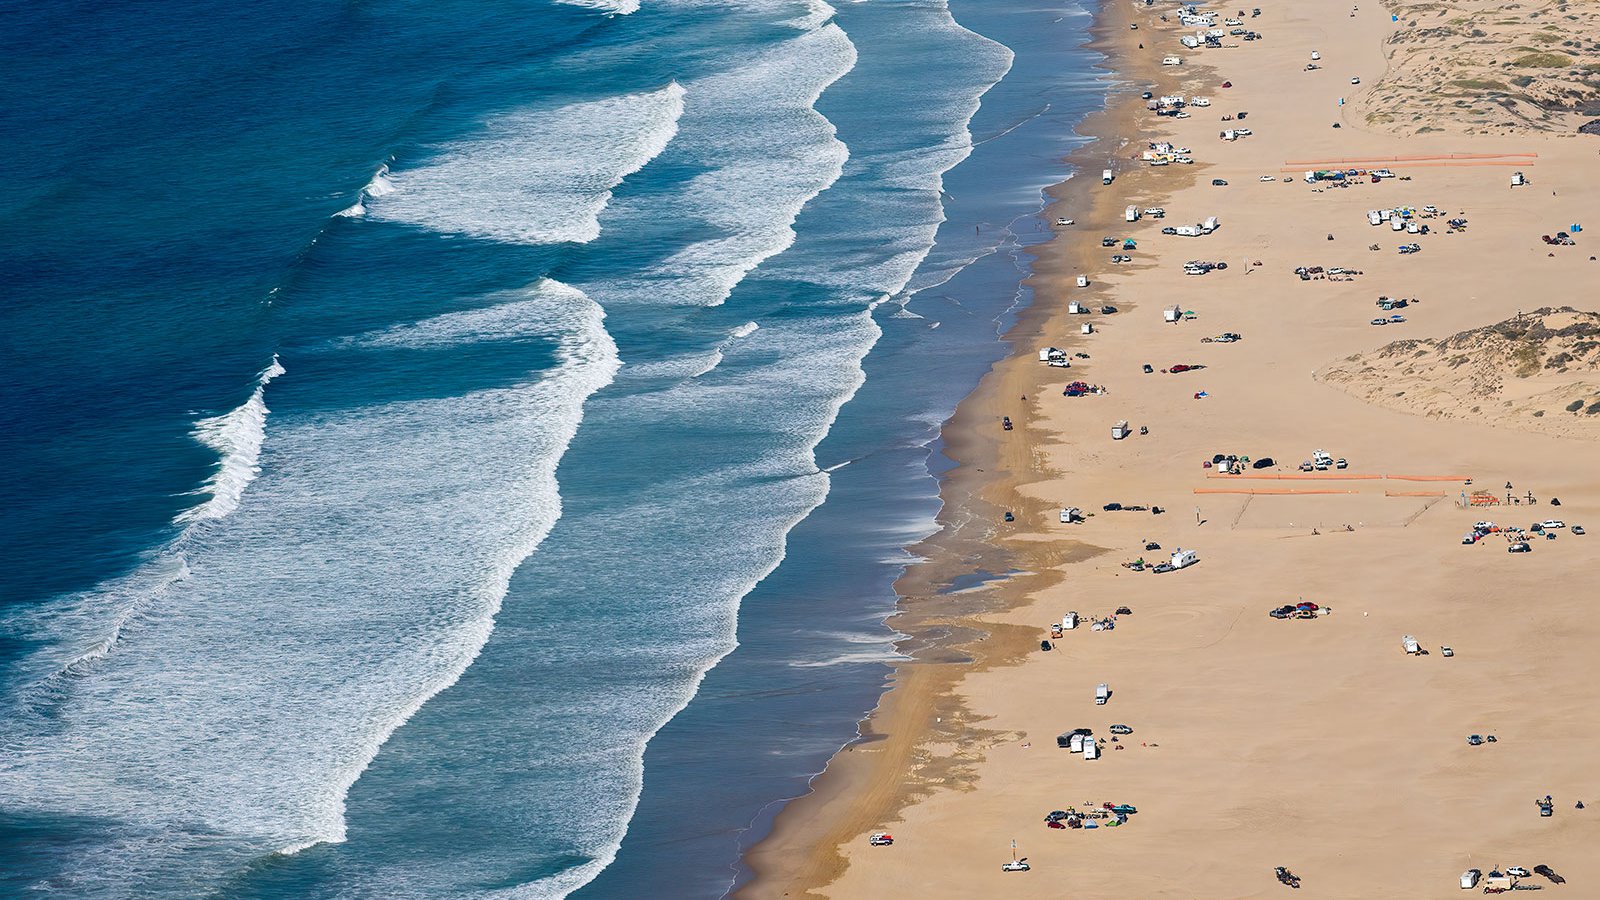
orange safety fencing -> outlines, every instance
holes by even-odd
[[[1384,476],[1390,480],[1413,481],[1457,481],[1466,482],[1471,480],[1471,476],[1461,475],[1391,475]]]
[[[1234,494],[1257,495],[1314,495],[1337,494],[1356,494],[1360,492],[1353,490],[1277,488],[1240,488],[1236,489],[1214,488],[1196,488],[1192,490],[1196,494]]]
[[[1447,496],[1447,492],[1413,491],[1406,491],[1396,492],[1385,490],[1385,497],[1442,497]]]
[[[1205,478],[1236,479],[1280,480],[1374,480],[1381,479],[1385,476],[1372,474],[1294,473],[1270,473],[1228,474],[1208,472]]]
[[[1514,158],[1525,161],[1539,158],[1537,153],[1452,153],[1446,154],[1406,155],[1343,158],[1305,161],[1285,161],[1284,166],[1306,166],[1341,165],[1388,162],[1412,162],[1436,160],[1492,160]]]

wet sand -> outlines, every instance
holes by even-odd
[[[1364,402],[1316,377],[1333,363],[1404,338],[1444,337],[1540,306],[1591,308],[1600,268],[1585,243],[1555,252],[1538,238],[1600,206],[1592,178],[1600,138],[1564,135],[1393,135],[1366,130],[1361,91],[1384,77],[1388,14],[1290,1],[1246,22],[1267,40],[1187,52],[1156,8],[1107,5],[1095,33],[1124,85],[1082,130],[1100,138],[1073,156],[1082,175],[1055,190],[1057,215],[1074,218],[1036,265],[1036,301],[1009,335],[1015,349],[960,407],[943,434],[959,467],[945,480],[943,526],[898,586],[908,661],[853,746],[837,756],[748,858],[758,875],[744,896],[1033,895],[1240,897],[1278,895],[1273,866],[1294,869],[1313,896],[1453,896],[1462,869],[1548,863],[1567,876],[1574,896],[1600,883],[1594,843],[1600,790],[1591,780],[1600,724],[1586,714],[1600,699],[1588,660],[1600,634],[1587,592],[1600,538],[1561,534],[1516,555],[1498,538],[1463,547],[1460,535],[1480,518],[1524,525],[1549,516],[1600,526],[1600,478],[1590,442],[1541,433],[1538,421],[1427,417]],[[1400,178],[1333,191],[1306,185],[1293,161],[1519,153],[1533,185],[1510,189],[1508,166],[1388,162]],[[1200,464],[1219,452],[1277,459],[1269,473],[1290,473],[1318,447],[1350,460],[1345,475],[1470,476],[1472,483],[1384,478],[1302,481],[1216,478]],[[1427,203],[1471,223],[1464,233],[1413,236],[1367,225],[1366,209]],[[1046,830],[1044,813],[1092,802],[1130,802],[1141,810],[1121,829]],[[1082,725],[1107,740],[1112,722],[1134,728],[1094,762],[1055,748],[1055,734]],[[1103,616],[1128,605],[1114,632],[1070,631],[1044,653],[1038,644],[1066,611]],[[1137,95],[1143,88],[1211,97],[1184,120],[1154,118]],[[1543,500],[1535,507],[1460,508],[1462,493],[1511,483]],[[1198,164],[1147,169],[1134,159],[1155,138],[1189,146]],[[1160,575],[1123,568],[1134,557],[1161,558],[1180,545],[1199,552],[1198,566]],[[1275,621],[1266,611],[1303,598],[1334,610],[1312,621]],[[1022,573],[974,591],[939,593],[952,579],[978,570]],[[1373,327],[1378,295],[1414,298],[1403,323]],[[1349,280],[1299,280],[1296,266],[1342,266],[1363,272]],[[1063,371],[1035,361],[1044,345],[1091,355]],[[1158,233],[1214,214],[1223,227],[1195,239]],[[1219,141],[1220,116],[1242,110],[1253,136]],[[1133,264],[1112,265],[1104,236],[1137,238]],[[1108,394],[1066,399],[1060,385],[1075,378],[1106,386]],[[1166,218],[1123,223],[1125,205],[1164,206]],[[1118,307],[1114,315],[1070,316],[1069,300]],[[1227,261],[1228,270],[1184,276],[1186,259]],[[1014,838],[1033,871],[1001,873]],[[1114,442],[1109,429],[1122,418],[1150,432]],[[1166,507],[1167,513],[1101,511],[1111,502]],[[865,836],[883,828],[896,834],[893,848],[869,848]],[[1057,521],[1063,504],[1093,513],[1082,525]],[[1533,798],[1554,795],[1556,816],[1540,819]],[[1194,318],[1168,325],[1159,311],[1175,304]],[[1403,634],[1416,635],[1429,654],[1405,656]],[[1201,343],[1225,330],[1244,334],[1240,343]],[[1115,692],[1106,707],[1091,700],[1100,681]],[[1091,177],[1110,164],[1119,174],[1111,187]],[[1495,744],[1468,746],[1469,733],[1496,734]],[[1169,375],[1174,363],[1206,368]]]

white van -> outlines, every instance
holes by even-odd
[[[1102,183],[1105,185],[1110,185],[1115,178],[1111,169],[1105,169],[1102,173]]]
[[[1107,683],[1101,683],[1097,685],[1095,692],[1095,701],[1096,705],[1106,705],[1110,695],[1110,691]]]

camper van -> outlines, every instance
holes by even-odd
[[[1109,185],[1113,182],[1114,178],[1112,170],[1108,168],[1102,171],[1102,183],[1105,185]]]
[[[1114,440],[1122,440],[1131,434],[1131,430],[1127,421],[1123,420],[1114,425],[1111,431],[1111,434]]]
[[[1130,223],[1138,220],[1141,215],[1140,208],[1135,205],[1130,205],[1125,208],[1125,221]]]
[[[1095,692],[1095,701],[1096,705],[1106,705],[1110,695],[1109,687],[1107,683],[1101,683],[1097,685]]]
[[[1174,569],[1182,569],[1197,563],[1199,559],[1197,552],[1192,550],[1186,550],[1179,548],[1171,554],[1170,563]]]
[[[1063,630],[1075,630],[1078,623],[1078,615],[1074,610],[1064,615],[1061,623]]]
[[[1089,278],[1085,275],[1078,275],[1076,279],[1076,285],[1080,288],[1085,288],[1089,286]]]

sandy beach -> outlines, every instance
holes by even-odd
[[[1600,472],[1592,463],[1600,384],[1588,330],[1600,268],[1584,232],[1569,246],[1545,241],[1600,207],[1594,173],[1600,137],[1576,134],[1577,116],[1478,117],[1446,98],[1424,105],[1394,83],[1421,58],[1415,12],[1288,1],[1242,20],[1263,39],[1186,50],[1175,4],[1105,6],[1095,33],[1121,86],[1082,130],[1100,138],[1074,157],[1081,175],[1057,189],[1052,218],[1071,219],[1034,268],[1038,300],[1012,332],[1013,349],[944,429],[957,470],[945,481],[943,527],[899,586],[906,653],[878,710],[748,859],[759,875],[743,896],[918,896],[1259,897],[1284,895],[1273,867],[1288,867],[1313,897],[1454,896],[1463,870],[1547,864],[1568,881],[1546,889],[1582,897],[1599,890],[1600,785],[1593,780],[1600,684],[1588,663],[1600,636],[1587,589],[1600,544],[1570,527],[1600,520]],[[1047,829],[1045,814],[1109,803],[1138,807],[1121,827]],[[1477,521],[1524,528],[1548,518],[1564,521],[1514,554],[1503,532],[1462,543]],[[1182,118],[1155,117],[1139,94],[1209,98]],[[1189,149],[1194,165],[1146,166],[1140,153],[1161,140]],[[1057,734],[1091,728],[1103,751],[1092,760],[1056,747]],[[1368,211],[1407,208],[1426,234],[1369,224]],[[1196,551],[1196,565],[1159,574],[1124,563],[1166,561],[1179,547]],[[1239,477],[1206,465],[1221,454],[1275,462]],[[1270,609],[1307,601],[1332,611],[1306,619],[1273,619]],[[1012,572],[975,590],[941,591],[957,575]],[[1346,463],[1302,478],[1301,463],[1322,448]],[[1307,170],[1359,170],[1346,187],[1305,180]],[[1195,238],[1161,232],[1216,216],[1220,227]],[[1086,623],[1052,640],[1049,626],[1071,611]],[[1032,870],[1002,873],[1013,842]],[[1043,347],[1061,348],[1071,368],[1041,365]],[[1188,260],[1227,264],[1204,274],[1184,274]],[[1125,606],[1112,631],[1086,627]],[[1086,521],[1062,524],[1061,508],[1080,507]],[[893,847],[868,846],[875,831],[893,832]],[[1073,380],[1104,390],[1064,397]],[[1166,211],[1125,222],[1125,207]],[[1407,634],[1427,653],[1404,652]]]

